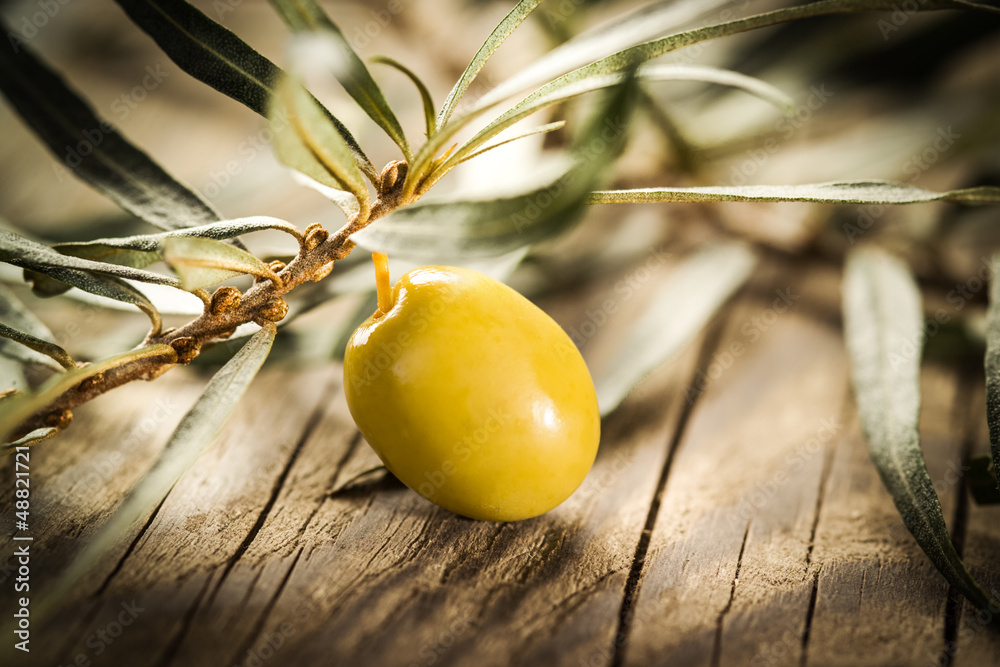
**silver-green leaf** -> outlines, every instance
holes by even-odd
[[[3,338],[0,342],[0,355],[15,359],[24,363],[43,365],[58,371],[75,367],[75,363],[66,351],[50,341],[54,336],[48,329],[7,287],[0,285],[0,328]]]
[[[539,4],[542,0],[521,0],[496,27],[473,57],[471,61],[451,91],[443,104],[438,116],[437,129],[443,127],[449,120],[455,108],[488,60],[499,47]]]
[[[920,447],[918,424],[920,401],[920,364],[923,340],[923,315],[920,292],[907,266],[881,249],[861,248],[848,256],[843,283],[843,309],[845,336],[849,354],[855,396],[861,423],[873,461],[906,526],[926,554],[951,585],[979,608],[987,608],[992,601],[967,570],[952,544],[942,511]]]
[[[413,259],[448,261],[503,255],[560,233],[581,214],[585,197],[600,181],[624,144],[629,117],[632,111],[637,84],[634,77],[626,77],[611,91],[599,110],[574,143],[572,164],[556,178],[544,186],[519,195],[488,200],[464,201],[425,201],[398,209],[378,222],[354,234],[351,238],[364,248]]]
[[[123,265],[90,260],[63,254],[46,245],[37,242],[10,231],[0,229],[0,261],[55,277],[53,271],[66,270],[74,270],[163,285],[176,286],[179,282],[172,277]]]
[[[125,237],[96,239],[92,241],[63,243],[52,246],[58,252],[80,258],[142,268],[162,259],[162,248],[164,240],[170,237],[195,237],[219,240],[226,240],[245,234],[263,230],[277,230],[285,232],[300,240],[301,234],[295,226],[280,219],[264,216],[252,216],[154,234]]]
[[[168,56],[187,73],[265,117],[269,100],[282,73],[279,68],[235,35],[184,0],[115,0],[138,26],[153,38]],[[371,178],[377,178],[377,173],[371,163],[347,128],[329,112],[322,109],[343,140],[347,143],[359,167]]]
[[[278,157],[287,165],[300,171],[323,185],[351,193],[364,210],[369,206],[369,195],[364,176],[353,159],[349,146],[338,134],[321,107],[297,80],[289,76],[283,76],[277,84],[271,104],[271,125],[282,122],[286,125],[275,131],[275,147]]]
[[[269,279],[281,283],[279,279],[266,263],[252,254],[228,244],[211,239],[189,236],[171,236],[163,239],[163,256],[180,278],[180,283],[184,290],[192,291],[217,284],[232,277],[248,274]]]
[[[1000,201],[1000,186],[982,186],[943,192],[935,192],[904,183],[884,181],[849,181],[814,184],[687,187],[650,188],[593,192],[586,201],[591,204],[690,202],[805,202],[870,204],[912,204],[942,200],[970,204],[978,204]]]
[[[376,124],[397,144],[407,160],[411,157],[410,149],[401,125],[364,63],[354,50],[339,28],[314,0],[269,0],[293,31],[306,32],[325,40],[334,50],[337,62],[333,63],[334,74],[347,92]]]
[[[1000,470],[1000,282],[997,278],[997,271],[1000,267],[1000,255],[994,255],[991,260],[991,280],[989,294],[989,305],[987,316],[985,365],[986,383],[987,418],[994,471]]]
[[[748,279],[757,261],[755,254],[742,244],[727,243],[709,247],[682,261],[674,270],[643,314],[639,316],[632,329],[604,371],[595,378],[599,406],[602,415],[607,415],[616,409],[639,382],[654,370],[677,356],[708,323],[718,310]]]

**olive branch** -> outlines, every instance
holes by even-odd
[[[370,70],[315,0],[270,0],[313,62],[320,62],[398,148],[401,156],[378,171],[346,126],[307,91],[294,58],[288,74],[184,0],[116,0],[122,9],[186,72],[267,119],[276,155],[307,185],[326,195],[348,218],[334,233],[318,222],[301,231],[285,221],[262,217],[227,220],[199,195],[185,187],[105,121],[15,34],[0,50],[0,92],[58,158],[71,146],[88,145],[88,156],[65,165],[131,215],[164,231],[153,234],[49,245],[10,230],[0,232],[0,261],[19,267],[37,296],[53,297],[77,289],[135,306],[150,318],[150,331],[134,350],[90,363],[78,363],[10,290],[0,289],[0,354],[53,373],[37,387],[6,392],[0,402],[0,430],[9,450],[40,443],[69,426],[74,408],[130,381],[152,380],[251,323],[261,327],[209,384],[200,403],[185,417],[160,460],[56,588],[59,593],[83,575],[108,542],[156,503],[211,439],[268,354],[279,323],[289,319],[288,295],[324,278],[357,247],[419,260],[454,261],[512,254],[568,230],[588,204],[748,201],[793,201],[901,205],[943,200],[972,205],[1000,201],[1000,188],[989,185],[937,193],[907,184],[869,181],[783,186],[712,186],[603,190],[609,165],[622,152],[633,108],[656,106],[649,89],[667,83],[687,80],[731,87],[762,98],[786,112],[794,106],[785,94],[763,80],[715,67],[653,64],[649,62],[683,47],[789,21],[850,12],[894,10],[890,0],[822,0],[671,33],[684,18],[665,2],[559,47],[476,100],[466,99],[472,83],[505,40],[541,2],[521,0],[486,39],[439,108],[418,76],[401,63],[381,56],[370,61],[396,71],[416,86],[424,114],[426,142],[412,146]],[[948,580],[981,608],[991,602],[965,569],[951,545],[918,445],[915,420],[920,395],[912,364],[901,369],[874,363],[895,338],[910,338],[919,322],[919,299],[906,266],[869,249],[848,259],[844,306],[862,419],[877,464],[910,530]],[[639,321],[608,376],[597,380],[602,413],[612,412],[643,377],[677,353],[752,274],[756,255],[743,244],[728,243],[705,249],[683,260],[657,305],[680,314],[666,333],[655,318]],[[564,119],[504,134],[531,115],[601,91],[605,96],[589,121],[576,131],[565,165],[541,186],[501,198],[421,200],[452,169],[508,142],[563,130]],[[203,301],[203,314],[178,328],[163,330],[160,314],[141,284],[165,285],[192,293]],[[277,229],[295,237],[299,248],[292,260],[266,262],[248,252],[237,237],[266,229]],[[990,415],[995,457],[1000,465],[1000,381],[998,309],[993,306],[988,344]],[[960,9],[999,13],[995,7],[966,1],[928,0],[918,10]],[[230,286],[208,289],[236,275],[253,275],[255,284],[244,292]],[[680,154],[686,154],[681,134],[659,115]],[[164,259],[174,275],[147,269]],[[480,128],[461,143],[455,138],[478,123]],[[908,296],[899,304],[890,296],[901,291]],[[690,300],[691,285],[697,285],[700,299]]]

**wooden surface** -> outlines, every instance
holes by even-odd
[[[839,275],[832,268],[770,262],[680,357],[650,377],[605,424],[598,462],[581,489],[561,507],[535,520],[502,524],[469,521],[440,509],[393,481],[375,476],[331,495],[331,490],[377,461],[349,418],[341,389],[340,365],[265,369],[222,434],[147,520],[133,529],[52,622],[33,629],[29,665],[153,665],[158,666],[349,665],[353,666],[474,665],[650,666],[655,665],[940,665],[1000,664],[999,633],[982,629],[968,605],[949,598],[948,587],[906,533],[866,454],[851,397],[838,317]],[[205,381],[188,369],[108,395],[81,411],[72,429],[32,453],[32,585],[40,588],[53,579],[150,463]],[[972,570],[992,587],[1000,584],[998,508],[980,508],[964,499],[962,457],[987,447],[980,380],[974,371],[929,361],[924,363],[923,445],[950,524]],[[671,269],[667,264],[586,345],[585,354],[595,361],[621,337],[631,317]],[[588,307],[614,295],[613,280],[601,280],[547,306],[567,327],[577,324]],[[0,516],[11,516],[12,460],[3,460]],[[792,306],[779,313],[778,288],[792,294]],[[12,554],[9,532],[4,531],[0,553]]]

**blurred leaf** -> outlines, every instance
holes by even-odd
[[[521,139],[541,134],[545,134],[562,129],[565,125],[567,121],[556,121],[558,122],[549,123],[532,128],[495,142],[493,142],[466,156],[455,165],[460,164],[481,155],[494,149]]]
[[[996,468],[990,456],[982,456],[970,460],[967,480],[970,492],[977,505],[993,505],[1000,504],[1000,490],[998,490],[998,483],[995,473]]]
[[[89,260],[60,253],[48,246],[31,240],[9,231],[0,230],[0,261],[58,278],[52,271],[71,269],[144,282],[174,286],[179,284],[175,278],[169,276],[122,265]]]
[[[633,76],[625,79],[609,93],[608,98],[574,144],[573,164],[550,184],[520,195],[490,200],[468,201],[426,201],[401,208],[351,236],[352,240],[367,249],[407,258],[448,261],[501,255],[550,237],[564,230],[582,211],[584,198],[598,183],[623,146],[637,86]]]
[[[281,70],[231,32],[183,0],[115,0],[136,24],[149,35],[179,67],[192,76],[266,118],[268,101],[281,74]],[[356,163],[370,178],[378,178],[371,163],[347,128],[327,111],[323,110],[349,148]]]
[[[59,363],[53,367],[61,370],[75,368],[76,364],[64,349],[55,344],[18,330],[0,322],[0,335],[4,340],[0,342],[0,353],[29,363],[39,363],[38,358],[28,354],[21,354],[16,348],[25,349],[36,352]],[[53,368],[52,363],[45,363],[47,367]],[[13,342],[20,344],[11,346],[8,342]]]
[[[43,287],[50,289],[58,281],[78,288],[86,292],[132,305],[137,307],[151,320],[151,335],[158,335],[162,324],[159,313],[151,301],[139,290],[127,282],[118,278],[74,269],[50,268],[45,270]],[[34,288],[40,284],[35,282],[33,290],[41,296],[48,296],[46,292],[37,292]]]
[[[1000,186],[982,186],[939,193],[903,183],[882,181],[854,181],[781,186],[762,185],[653,188],[592,192],[587,201],[591,204],[681,202],[807,201],[812,202],[868,204],[911,204],[941,200],[972,204],[1000,201]]]
[[[127,141],[111,124],[95,115],[91,107],[66,85],[62,79],[34,56],[24,43],[16,40],[4,40],[11,42],[0,47],[0,87],[14,108],[60,161],[63,166],[107,196],[125,210],[160,228],[171,229],[204,223],[219,219],[218,214],[198,195],[179,183],[143,152]],[[3,34],[14,35],[0,22]]]
[[[645,62],[686,46],[763,27],[817,16],[874,10],[899,11],[897,0],[819,0],[704,27],[680,32],[652,41],[636,40],[635,45],[568,72],[540,87],[533,95],[549,94],[563,87],[590,77],[615,73],[641,62]],[[997,8],[985,7],[955,0],[925,0],[915,7],[915,12],[942,9],[980,8],[995,12],[1000,12]],[[491,105],[525,87],[519,81],[516,85],[504,83],[481,100],[482,105]],[[520,76],[528,78],[523,71]]]
[[[873,461],[906,526],[926,554],[951,585],[979,608],[985,608],[992,602],[965,567],[952,544],[937,496],[920,448],[918,422],[920,402],[920,364],[923,335],[923,315],[920,292],[907,266],[882,250],[861,248],[848,255],[843,284],[843,311],[845,336],[850,358],[857,409]]]
[[[148,516],[214,439],[266,359],[276,330],[272,322],[267,324],[222,368],[215,374],[196,403],[184,416],[151,468],[129,492],[114,513],[77,555],[38,603],[38,617],[46,617],[60,606],[76,584],[89,573],[100,560],[107,557],[109,550],[133,532],[141,519]]]
[[[398,120],[379,87],[362,61],[355,52],[339,28],[313,0],[269,0],[294,32],[309,32],[326,40],[335,50],[336,60],[333,64],[334,75],[348,93],[376,124],[380,126],[402,151],[407,161],[411,158],[410,148]]]
[[[550,90],[544,88],[530,95],[496,118],[451,154],[437,172],[442,173],[464,161],[485,142],[521,120],[542,109],[588,93],[620,84],[624,75],[619,73],[585,77],[566,85]],[[682,65],[658,65],[639,68],[638,77],[645,82],[686,81],[699,81],[737,87],[778,105],[786,109],[792,104],[790,99],[778,89],[758,79],[727,70],[710,67]],[[473,110],[469,116],[477,115],[482,110]],[[466,118],[459,118],[455,123],[464,123]]]
[[[60,429],[53,427],[46,427],[32,431],[21,438],[4,446],[4,453],[8,453],[16,448],[33,446],[58,434]]]
[[[654,370],[679,355],[690,342],[708,323],[718,310],[747,281],[758,259],[748,248],[740,244],[728,243],[712,246],[698,252],[678,265],[635,324],[604,372],[595,379],[601,415],[606,415],[615,410],[638,383]]]
[[[1000,267],[1000,255],[994,255],[991,259],[991,279],[989,293],[989,305],[987,313],[986,334],[986,350],[984,363],[986,380],[987,419],[994,471],[1000,469],[1000,281],[997,277],[997,271]]]
[[[598,58],[656,38],[688,21],[725,5],[731,0],[704,0],[681,2],[674,0],[661,0],[619,19],[576,36],[537,59],[488,92],[477,102],[477,106],[490,106],[519,93],[541,85],[567,72],[593,62]]]
[[[12,340],[0,340],[0,354],[22,362],[42,365],[60,371],[64,368],[74,368],[75,364],[68,354],[58,346],[48,341],[55,337],[51,332],[7,287],[0,284],[0,326],[5,326],[32,340],[49,347],[43,350],[29,345],[18,344],[13,336],[5,336]]]
[[[505,17],[497,26],[479,49],[447,97],[438,115],[437,125],[439,129],[448,122],[455,108],[487,61],[500,46],[539,4],[542,0],[521,0]]]
[[[246,274],[267,278],[280,284],[280,280],[267,264],[252,254],[230,245],[211,239],[192,237],[171,236],[163,239],[163,257],[179,275],[181,285],[185,290],[192,291],[216,284],[233,277]]]
[[[332,188],[349,191],[356,198],[363,209],[367,209],[369,198],[364,176],[355,163],[349,147],[338,134],[318,104],[299,82],[288,76],[282,76],[277,85],[270,112],[271,126],[275,131],[275,150],[280,160],[288,166],[298,170],[320,183]]]
[[[25,392],[0,401],[0,442],[7,442],[8,437],[31,416],[44,410],[68,391],[79,385],[83,380],[118,367],[141,360],[159,357],[176,360],[177,355],[173,348],[163,343],[133,350],[53,376],[39,388],[37,392]]]
[[[986,368],[986,421],[990,430],[990,450],[993,455],[993,470],[1000,470],[1000,282],[997,278],[997,271],[1000,267],[1000,255],[995,255],[991,258],[990,305],[986,315],[986,356],[984,364]]]
[[[385,56],[377,56],[370,59],[372,63],[386,65],[391,67],[402,73],[410,79],[417,88],[421,98],[425,121],[426,128],[425,133],[427,137],[432,136],[436,130],[435,119],[435,109],[431,93],[424,83],[414,72],[404,65],[393,59]]]

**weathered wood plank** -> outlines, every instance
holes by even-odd
[[[852,416],[848,427],[837,446],[817,528],[812,560],[817,579],[816,598],[807,645],[808,663],[820,665],[859,665],[922,664],[944,644],[947,584],[907,532],[868,455],[856,417]],[[956,484],[947,482],[951,468],[961,465],[961,425],[956,423],[955,407],[958,376],[954,370],[926,363],[921,378],[923,401],[920,424],[922,445],[932,479],[936,482],[946,518],[952,518],[959,490]]]
[[[798,630],[803,624],[810,594],[806,563],[817,497],[821,484],[825,444],[836,430],[845,391],[844,355],[838,333],[803,316],[796,310],[812,297],[804,291],[789,309],[777,294],[742,304],[732,316],[707,371],[711,380],[694,408],[670,471],[651,538],[624,655],[625,665],[683,664],[688,665],[747,664],[760,648],[780,640],[791,625]]]
[[[177,483],[123,563],[111,562],[104,564],[111,576],[104,587],[88,586],[90,594],[97,593],[101,605],[74,643],[62,649],[61,661],[84,655],[95,664],[132,664],[140,657],[148,662],[173,651],[188,627],[188,615],[198,601],[211,593],[230,561],[239,555],[243,540],[250,534],[320,400],[331,372],[330,368],[311,371],[266,371],[252,386],[224,433]],[[89,636],[109,623],[103,619],[134,599],[144,611],[128,629],[100,650],[86,644]]]

